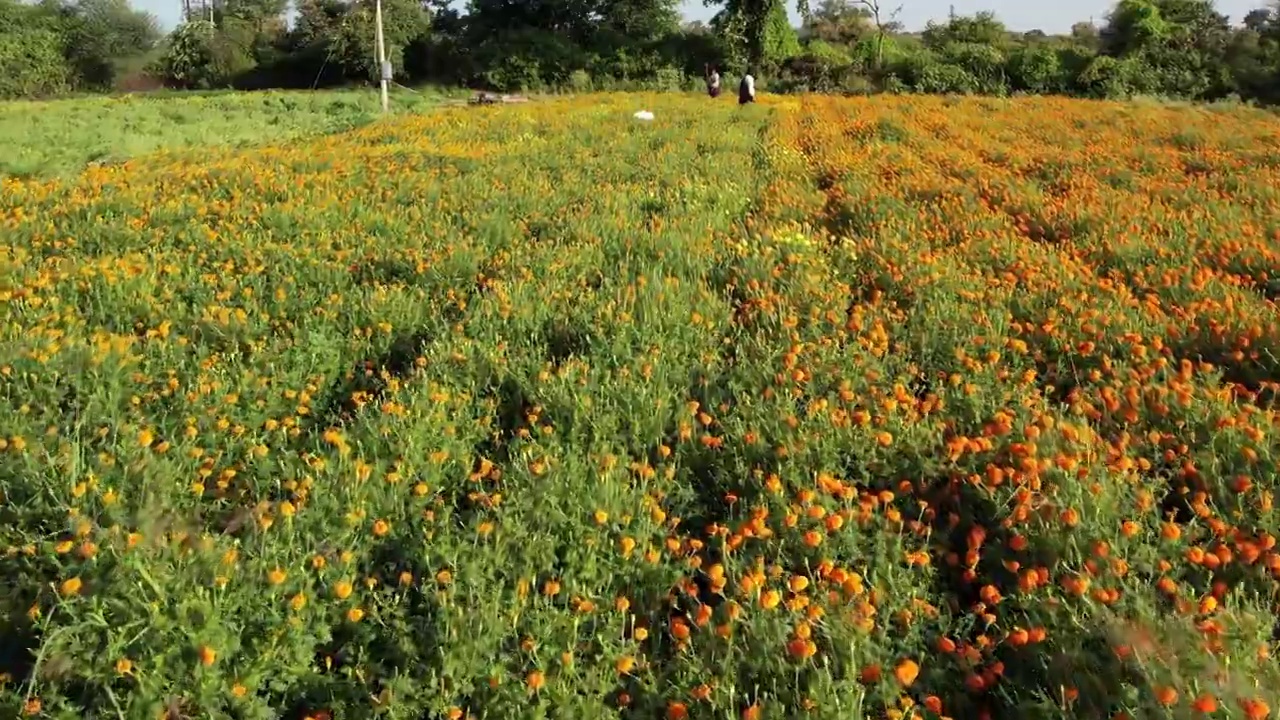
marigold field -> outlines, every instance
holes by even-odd
[[[171,150],[54,179],[0,179],[0,389],[1,716],[61,718],[726,718],[1250,718],[1280,713],[1280,674],[1272,657],[1280,599],[1280,519],[1274,509],[1280,429],[1273,402],[1280,377],[1280,122],[1266,113],[1048,99],[769,98],[754,108],[684,96],[600,95],[506,107],[448,109],[387,119],[349,132],[249,149]]]

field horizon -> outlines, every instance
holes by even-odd
[[[444,108],[433,98],[371,123],[342,100],[227,99],[218,118],[156,104],[111,126],[140,133],[112,162],[85,167],[116,133],[34,129],[0,181],[0,389],[0,564],[13,589],[0,598],[0,710],[6,717],[459,718],[1267,718],[1278,704],[1276,493],[1280,126],[1267,111],[1041,98],[771,97],[748,108],[691,95],[609,93],[498,107]]]

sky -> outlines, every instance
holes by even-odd
[[[883,0],[886,7],[903,6],[898,19],[910,30],[922,29],[929,20],[945,20],[952,5],[957,14],[967,15],[986,10],[993,11],[1011,30],[1022,31],[1040,29],[1048,33],[1065,32],[1076,22],[1092,18],[1100,23],[1114,4],[1113,0]],[[133,0],[134,5],[155,14],[166,29],[175,26],[180,14],[181,0]],[[1239,22],[1249,10],[1265,5],[1265,0],[1217,0],[1218,10],[1230,16],[1233,22]],[[683,0],[681,9],[688,20],[708,20],[717,9],[704,6],[702,0]],[[789,3],[793,21],[798,22],[793,1]]]

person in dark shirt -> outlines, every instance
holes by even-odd
[[[755,102],[755,81],[753,68],[748,67],[741,80],[739,86],[739,104],[742,105]]]

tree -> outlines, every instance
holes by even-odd
[[[588,40],[594,32],[600,5],[592,0],[470,0],[468,7],[468,25],[477,33],[496,33],[531,29],[555,33],[579,42]]]
[[[799,51],[798,37],[787,16],[784,0],[728,0],[723,10],[712,19],[712,25],[728,49],[730,63],[740,65],[744,63],[756,66],[764,64],[776,65]],[[800,0],[801,16],[807,18],[810,14],[807,0]]]
[[[111,87],[116,76],[118,66],[122,61],[143,55],[153,49],[161,36],[156,19],[150,14],[133,9],[127,0],[76,0],[59,5],[49,3],[47,7],[56,7],[67,60],[76,84],[87,89],[103,90]]]
[[[71,85],[71,73],[64,54],[64,40],[59,31],[57,15],[49,13],[45,8],[30,5],[13,0],[0,0],[0,98],[40,97],[66,91]]]
[[[281,16],[288,8],[288,0],[221,0],[215,7],[215,19],[223,17],[234,17],[246,20],[260,21]]]
[[[1266,32],[1273,22],[1273,10],[1270,8],[1257,8],[1247,13],[1243,19],[1243,27],[1261,35]]]
[[[591,10],[591,16],[598,24],[598,30],[624,36],[632,41],[653,41],[674,31],[678,26],[680,15],[673,0],[596,0],[596,4]]]
[[[329,51],[342,68],[346,76],[352,78],[375,79],[379,74],[375,42],[375,14],[371,2],[353,2],[347,5],[342,21],[327,39]],[[429,17],[423,5],[416,0],[382,0],[383,33],[386,58],[396,72],[402,72],[404,65],[404,49],[416,38],[423,34],[429,27]]]
[[[1034,93],[1050,93],[1064,90],[1062,61],[1057,51],[1045,43],[1041,42],[1029,44],[1017,49],[1008,60],[1007,76],[1012,89]]]
[[[1100,45],[1099,28],[1092,22],[1086,21],[1073,24],[1070,32],[1070,36],[1073,41],[1091,50],[1097,51]]]
[[[892,10],[887,11],[883,8],[880,0],[856,0],[856,4],[865,8],[870,14],[875,30],[874,68],[878,71],[883,68],[884,46],[885,39],[888,34],[895,31],[899,28],[896,18],[902,8],[901,4]]]
[[[246,23],[229,23],[220,28],[214,21],[197,19],[182,23],[170,34],[165,53],[160,63],[161,70],[168,83],[184,88],[205,89],[229,86],[238,75],[253,69],[255,62],[250,53],[251,29]],[[236,30],[243,30],[243,35],[237,35]]]
[[[839,45],[852,45],[864,37],[874,32],[871,10],[853,0],[821,0],[809,17],[805,19],[802,29],[805,38],[818,40]]]
[[[1252,24],[1247,23],[1234,33],[1227,47],[1226,62],[1230,68],[1235,91],[1246,96],[1259,98],[1272,103],[1280,98],[1280,49],[1274,41],[1264,35],[1267,30],[1267,24]]]
[[[1226,55],[1232,32],[1227,18],[1216,11],[1211,0],[1119,0],[1101,33],[1104,54],[1127,61],[1124,66],[1134,71],[1134,87],[1140,91],[1197,99],[1222,95],[1234,91]]]
[[[1007,44],[1009,34],[1007,28],[990,12],[980,12],[972,16],[955,16],[942,24],[930,22],[924,32],[922,38],[927,48],[938,50],[949,44],[960,43],[999,47]]]

